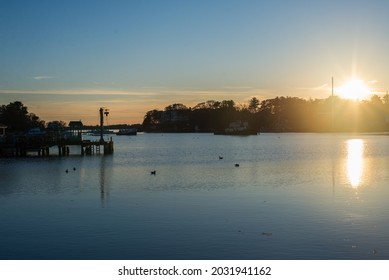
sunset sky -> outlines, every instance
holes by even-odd
[[[261,100],[278,96],[293,96],[305,98],[327,98],[331,93],[331,76],[335,81],[335,85],[340,86],[355,76],[366,83],[373,93],[384,94],[389,88],[389,1],[382,0],[350,1],[334,0],[322,1],[240,0],[123,0],[89,1],[57,0],[16,0],[10,1],[0,0],[0,104],[7,104],[16,100],[21,101],[34,113],[46,121],[59,120],[81,120],[87,124],[97,124],[99,107],[110,108],[109,123],[141,123],[147,110],[162,109],[171,103],[183,103],[189,107],[204,101],[232,99],[239,104],[245,104],[254,95]]]

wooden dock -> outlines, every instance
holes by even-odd
[[[41,139],[41,141],[15,141],[15,143],[0,143],[0,156],[20,157],[33,156],[43,157],[52,155],[52,154],[60,156],[66,156],[70,155],[70,147],[73,146],[78,147],[79,153],[80,156],[89,155],[97,155],[101,154],[106,155],[112,154],[114,150],[114,144],[112,140],[106,141],[100,141],[102,140],[95,141],[87,140],[75,141],[63,140],[53,141],[46,139]],[[54,148],[55,153],[53,151],[53,147],[57,147],[57,149]],[[78,149],[72,149],[73,151]]]
[[[70,155],[70,146],[79,146],[80,156],[88,155],[101,154],[108,155],[113,153],[114,149],[114,144],[111,137],[109,141],[103,140],[104,124],[104,120],[103,116],[109,114],[109,110],[103,107],[99,109],[100,119],[100,140],[83,140],[82,136],[83,130],[83,124],[81,120],[77,121],[70,121],[68,129],[53,129],[43,133],[39,128],[34,128],[26,133],[6,134],[4,130],[8,127],[0,124],[2,131],[0,139],[0,156],[9,156],[24,157],[29,155],[42,156],[49,156],[53,147],[57,147],[57,156],[65,156]]]

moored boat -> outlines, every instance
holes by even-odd
[[[216,135],[243,135],[241,136],[248,135],[257,135],[258,133],[258,131],[249,127],[248,122],[237,121],[233,121],[235,122],[230,123],[229,127],[225,128],[224,130],[216,131],[213,133]]]
[[[121,129],[115,134],[118,135],[137,135],[137,129],[135,128],[127,128],[125,129]]]

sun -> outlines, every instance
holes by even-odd
[[[345,99],[360,100],[365,99],[370,95],[371,91],[371,90],[368,86],[363,80],[358,80],[360,79],[353,78],[345,83],[345,84],[337,89],[338,94],[339,93],[340,97]]]

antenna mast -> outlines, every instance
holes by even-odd
[[[331,132],[334,132],[334,107],[333,109],[334,105],[334,79],[332,76],[332,87],[331,104]]]
[[[103,107],[102,106],[99,110],[100,116],[100,142],[104,142],[103,136],[104,134],[104,114],[107,118],[108,117],[109,111],[110,110]]]

